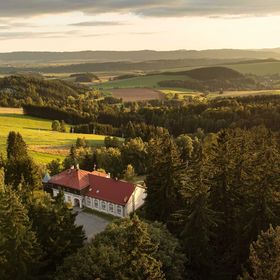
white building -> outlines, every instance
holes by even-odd
[[[95,171],[91,172],[72,168],[50,178],[44,179],[45,188],[46,188],[52,191],[53,196],[56,196],[61,189],[64,193],[65,201],[73,205],[73,206],[82,208],[85,207],[93,209],[102,212],[108,213],[115,216],[125,217],[143,205],[146,194],[145,190],[142,186],[123,181],[110,178],[107,174]]]

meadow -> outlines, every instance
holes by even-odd
[[[42,164],[46,164],[52,160],[58,158],[63,160],[68,153],[71,145],[75,143],[78,137],[85,137],[90,146],[101,146],[104,142],[104,136],[96,135],[55,132],[51,130],[51,120],[46,120],[15,113],[3,113],[0,108],[0,151],[5,155],[6,142],[8,134],[11,131],[19,132],[23,137],[28,146],[29,152],[36,162]],[[67,126],[67,132],[71,128]]]
[[[165,75],[161,74],[159,75],[155,75],[141,76],[127,79],[119,80],[109,81],[105,83],[101,83],[94,87],[99,88],[105,89],[122,88],[134,88],[132,87],[139,88],[159,88],[158,83],[158,82],[168,80],[189,80],[190,78],[184,75]]]
[[[224,65],[227,67],[237,71],[243,74],[252,74],[259,75],[278,74],[276,73],[280,74],[280,62],[276,62],[267,62],[251,63],[247,63],[241,64],[243,63],[238,64]]]

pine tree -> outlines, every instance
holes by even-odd
[[[182,183],[184,176],[184,165],[180,159],[180,155],[177,147],[173,139],[169,134],[165,134],[163,137],[154,139],[150,142],[149,151],[150,156],[148,172],[146,180],[147,194],[145,205],[145,212],[148,219],[161,221],[164,222],[168,221],[171,214],[180,209],[181,203],[181,193]]]
[[[76,214],[68,209],[64,201],[64,194],[60,192],[54,201],[49,198],[43,197],[45,201],[35,200],[29,203],[29,215],[32,220],[32,225],[33,231],[37,233],[39,243],[40,243],[43,252],[42,265],[40,271],[39,270],[41,276],[47,275],[42,279],[52,279],[52,278],[57,266],[61,264],[64,258],[69,256],[77,251],[77,249],[82,248],[85,237],[82,227],[75,224]]]
[[[19,133],[10,132],[8,137],[7,144],[7,160],[4,165],[5,173],[5,184],[10,186],[16,190],[21,183],[23,185],[31,191],[37,189],[41,186],[41,177],[38,170],[38,166],[34,162],[28,155],[27,146],[22,137]]]
[[[8,160],[12,158],[17,160],[22,158],[26,158],[28,156],[27,151],[27,146],[22,137],[20,133],[17,133],[13,131],[9,133],[7,140],[7,156]]]
[[[37,270],[38,261],[40,256],[40,252],[35,233],[31,229],[31,224],[26,210],[15,193],[8,188],[4,191],[0,192],[0,279],[6,280],[15,279],[30,279],[32,275],[34,275]]]
[[[205,168],[206,156],[202,150],[201,144],[200,147],[192,157],[186,171],[186,179],[182,193],[184,200],[184,207],[172,216],[173,222],[185,250],[188,260],[188,267],[196,277],[196,279],[206,279],[206,277],[211,277],[211,271],[213,264],[213,250],[211,246],[211,242],[215,235],[215,231],[219,221],[219,214],[210,208],[209,197],[209,193],[210,191]]]
[[[280,280],[280,227],[276,227],[275,230],[271,225],[266,232],[262,231],[257,240],[257,241],[252,243],[250,247],[249,268],[239,280],[265,280],[263,279],[272,280]]]

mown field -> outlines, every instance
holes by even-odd
[[[157,90],[150,88],[120,88],[118,89],[112,89],[111,92],[113,96],[117,98],[121,98],[124,102],[145,100],[164,99],[164,94],[161,92]]]
[[[259,75],[278,74],[276,73],[280,74],[280,62],[262,62],[258,63],[254,63],[240,64],[224,65],[243,74],[254,74]]]
[[[30,154],[38,164],[45,164],[56,158],[64,159],[68,152],[71,145],[75,143],[78,137],[85,137],[91,146],[99,146],[104,144],[104,136],[98,135],[91,135],[71,133],[63,133],[51,131],[51,121],[42,119],[35,118],[25,115],[7,113],[3,113],[0,108],[0,152],[5,153],[7,136],[10,131],[15,131],[21,133],[28,146]],[[66,128],[69,132],[69,127]]]

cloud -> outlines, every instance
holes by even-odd
[[[79,26],[86,27],[103,26],[110,26],[123,25],[126,23],[114,21],[84,21],[86,22],[81,22],[69,24],[69,26]]]
[[[31,32],[27,31],[19,32],[1,32],[0,30],[0,40],[20,39],[25,39],[44,38],[63,38],[70,37],[74,35],[77,35],[79,32],[75,30],[71,30],[73,31],[61,32]]]
[[[0,2],[0,17],[6,17],[27,16],[51,13],[57,13],[79,11],[89,14],[112,13],[112,12],[127,13],[131,13],[144,16],[163,17],[196,16],[212,16],[235,15],[259,15],[280,14],[280,0],[274,0],[192,0],[119,0],[47,0],[9,0]]]

